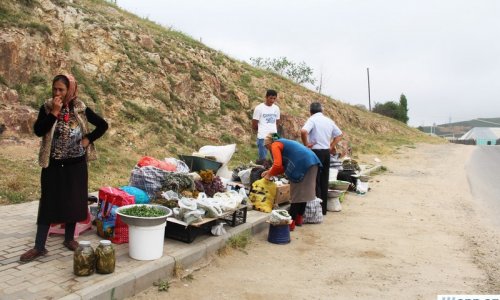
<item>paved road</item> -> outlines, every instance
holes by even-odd
[[[500,226],[500,146],[476,146],[476,147],[465,167],[467,172],[469,182],[473,196],[486,206],[487,210],[491,213],[490,218],[496,225]]]

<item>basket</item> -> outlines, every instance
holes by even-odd
[[[187,243],[192,243],[195,239],[197,237],[204,234],[210,233],[212,226],[216,224],[216,219],[213,220],[198,227],[190,225],[186,226],[185,225],[174,222],[167,219],[167,225],[165,231],[165,237],[180,241]]]
[[[181,160],[185,162],[188,167],[189,167],[190,171],[195,172],[202,170],[211,170],[215,172],[213,173],[216,173],[222,165],[222,163],[209,159],[203,157],[187,155],[178,155]]]
[[[223,220],[230,226],[233,227],[246,223],[247,211],[247,207],[246,205],[240,208],[239,208],[232,213],[228,215],[223,216],[218,219]]]

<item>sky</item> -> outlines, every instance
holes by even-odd
[[[255,0],[251,1],[231,0],[139,0],[116,0],[119,6],[135,14],[184,33],[212,48],[220,51],[236,59],[249,62],[252,57],[274,58],[285,57],[297,63],[304,62],[314,69],[315,79],[323,78],[322,93],[344,102],[369,106],[367,68],[370,74],[371,106],[389,101],[399,102],[400,95],[404,94],[408,101],[409,126],[429,126],[480,118],[500,117],[500,0],[275,0]]]

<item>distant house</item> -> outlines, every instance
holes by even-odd
[[[458,139],[461,140],[475,140],[475,145],[497,145],[500,140],[500,128],[477,127],[474,127]]]

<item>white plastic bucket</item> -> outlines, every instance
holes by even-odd
[[[327,211],[338,212],[340,212],[342,209],[339,199],[339,197],[334,197],[336,198],[328,198],[327,203]]]
[[[162,257],[163,254],[164,238],[166,223],[154,226],[139,226],[129,225],[129,254],[131,258],[138,260],[154,260]]]

